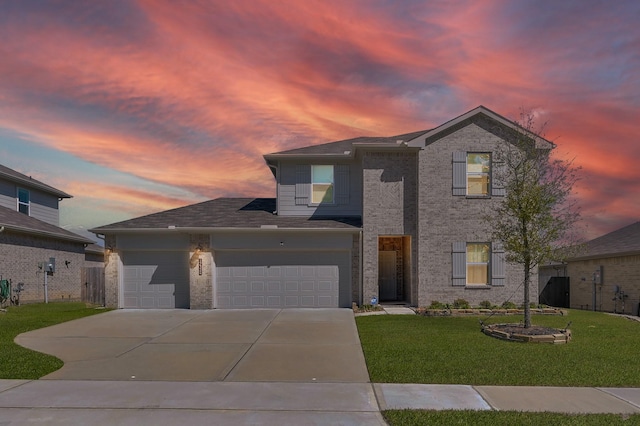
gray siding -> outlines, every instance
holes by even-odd
[[[59,202],[57,196],[46,193],[37,189],[30,188],[25,185],[17,185],[13,182],[5,180],[0,180],[0,206],[12,209],[17,211],[17,188],[20,187],[29,190],[30,194],[30,216],[34,218],[59,227],[59,212],[58,208]]]
[[[278,187],[278,214],[288,216],[310,216],[314,215],[327,216],[360,216],[362,212],[362,171],[358,162],[311,162],[304,164],[283,161],[279,164]],[[334,173],[335,204],[329,205],[324,204],[316,205],[310,205],[310,164],[332,164],[336,166]]]

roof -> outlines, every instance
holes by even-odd
[[[66,230],[57,226],[47,223],[6,207],[0,207],[0,228],[17,232],[35,235],[86,244],[90,244],[95,242],[84,237]]]
[[[528,135],[535,141],[537,147],[543,149],[552,149],[553,143],[521,127],[516,123],[481,105],[434,128],[388,137],[371,137],[367,136],[299,148],[268,154],[263,157],[267,160],[290,157],[323,156],[352,156],[355,149],[359,147],[369,147],[374,144],[383,147],[406,147],[397,142],[402,141],[413,147],[423,146],[428,140],[432,141],[464,124],[469,120],[483,116],[488,118],[506,127]]]
[[[85,247],[85,253],[100,254],[104,254],[104,247],[94,243],[87,245],[87,247]]]
[[[230,228],[243,229],[259,229],[265,226],[269,228],[277,227],[279,229],[287,228],[318,229],[359,229],[361,225],[361,217],[317,217],[281,216],[274,214],[276,207],[276,198],[219,198],[213,200],[148,215],[92,229],[89,231],[99,234],[105,234],[118,232],[185,228],[212,229]]]
[[[608,257],[640,253],[640,221],[594,239],[586,243],[586,251],[575,259],[585,258]]]
[[[0,164],[0,178],[4,178],[8,180],[27,187],[36,188],[40,190],[54,195],[60,198],[72,198],[72,196],[62,191],[41,182],[7,167]]]
[[[423,130],[415,132],[387,137],[377,137],[365,136],[344,140],[299,148],[283,151],[265,155],[265,157],[286,156],[327,155],[347,155],[351,153],[357,145],[361,145],[376,144],[394,146],[401,140],[406,142],[419,136],[427,132],[429,130]]]

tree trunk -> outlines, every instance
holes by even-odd
[[[531,328],[531,321],[530,298],[530,263],[526,261],[524,270],[525,274],[524,281],[524,328]]]

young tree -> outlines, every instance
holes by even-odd
[[[484,216],[490,227],[492,239],[502,243],[505,253],[505,260],[522,266],[524,274],[524,328],[531,328],[530,293],[531,275],[537,266],[556,259],[557,247],[566,246],[567,241],[572,238],[575,223],[579,220],[580,215],[575,202],[571,197],[573,185],[578,181],[577,173],[580,169],[574,166],[573,162],[552,157],[551,153],[556,146],[540,136],[544,127],[536,131],[533,113],[522,111],[516,127],[508,131],[505,138],[508,143],[501,145],[494,154],[494,178],[504,186],[505,196],[498,208]]]

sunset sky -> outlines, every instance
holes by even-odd
[[[435,127],[481,104],[508,118],[517,118],[521,108],[533,110],[539,123],[547,123],[544,136],[558,144],[557,153],[583,167],[577,192],[588,239],[640,220],[640,1],[475,0],[465,1],[279,1],[168,1],[154,0],[66,1],[0,0],[0,163],[74,195],[61,203],[61,226],[84,235],[89,228],[222,196],[275,196],[275,182],[262,157],[266,153],[364,135],[387,136]]]

